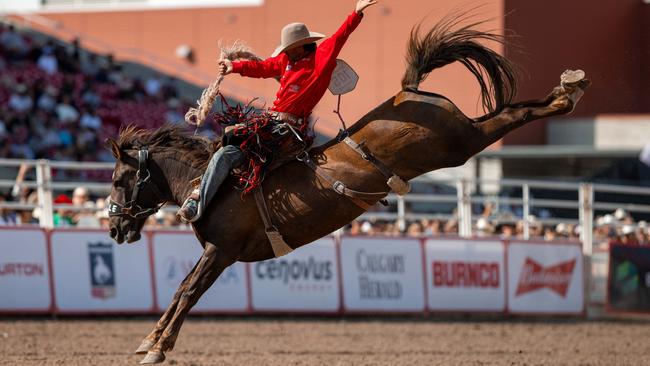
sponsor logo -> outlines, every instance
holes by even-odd
[[[114,270],[114,264],[113,247],[111,243],[96,242],[98,243],[87,243],[90,268],[91,288],[91,295],[96,298],[105,299],[115,297],[116,293]]]
[[[544,267],[529,257],[527,257],[522,269],[519,280],[516,292],[516,297],[529,292],[535,291],[543,288],[547,288],[562,297],[566,297],[569,285],[571,281],[576,261],[575,258],[571,260],[553,265],[548,267]]]
[[[433,283],[434,287],[467,287],[490,288],[499,288],[500,284],[499,262],[477,262],[449,261],[433,261],[432,265]]]
[[[333,264],[330,260],[320,261],[311,256],[305,260],[296,259],[292,260],[278,259],[256,263],[254,273],[257,279],[282,282],[284,285],[288,285],[290,290],[307,291],[324,291],[332,289],[331,281],[333,278]]]
[[[197,259],[179,258],[170,256],[165,259],[163,267],[163,277],[168,286],[177,287],[180,283],[187,275],[191,271]],[[240,278],[239,274],[234,266],[228,266],[216,280],[216,283],[225,285],[232,284],[240,284]]]
[[[15,263],[0,263],[0,276],[32,277],[33,276],[44,276],[44,265],[41,263],[24,263],[17,262]]]
[[[401,282],[397,280],[376,279],[370,276],[378,274],[384,275],[389,274],[403,274],[405,271],[405,259],[403,255],[397,254],[389,254],[367,253],[365,249],[359,249],[356,254],[356,263],[357,269],[361,275],[358,277],[359,285],[359,294],[362,299],[401,299],[403,294],[403,287]]]

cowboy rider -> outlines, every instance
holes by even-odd
[[[279,77],[280,87],[270,112],[275,120],[297,126],[308,122],[308,117],[327,89],[336,64],[336,59],[347,39],[361,21],[364,9],[378,2],[374,0],[358,0],[355,9],[336,32],[317,46],[315,42],[325,37],[321,33],[310,32],[303,23],[290,23],[282,29],[280,46],[276,48],[271,57],[262,61],[234,61],[224,60],[219,63],[219,72],[223,75],[237,73],[243,76],[257,78]],[[231,145],[225,144],[212,157],[202,178],[201,186],[193,191],[176,214],[185,222],[193,222],[200,218],[203,208],[207,206],[221,184],[233,168],[243,163],[244,154],[236,144]],[[227,128],[226,135],[232,130]]]

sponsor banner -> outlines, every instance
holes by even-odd
[[[509,288],[508,292],[509,308],[512,313],[561,313],[565,314],[574,313],[582,313],[584,306],[583,261],[581,246],[569,244],[512,242],[508,246],[508,258]]]
[[[423,311],[425,307],[423,290],[422,251],[420,241],[416,239],[391,239],[344,237],[341,244],[341,262],[343,282],[344,304],[346,310],[361,311]]]
[[[193,233],[156,233],[153,237],[154,268],[155,272],[157,301],[159,307],[163,310],[167,307],[181,282],[192,269],[203,253],[203,249]],[[247,310],[248,302],[245,264],[238,262],[225,269],[212,286],[203,294],[198,302],[190,311],[207,312],[217,312],[221,311],[234,312],[243,312]]]
[[[429,309],[433,311],[465,311],[496,312],[505,311],[505,278],[504,245],[499,241],[484,241],[432,239],[427,241],[425,246],[428,301]]]
[[[610,245],[609,291],[608,308],[610,310],[634,312],[650,312],[650,247],[644,246],[618,245]]]
[[[336,248],[333,238],[324,238],[304,246],[285,256],[275,259],[250,264],[252,303],[253,310],[264,311],[294,311],[317,312],[335,312],[339,310],[340,302]]]
[[[0,311],[49,311],[51,306],[51,297],[46,235],[42,230],[0,230]]]
[[[127,312],[145,312],[152,310],[153,302],[149,252],[146,238],[132,244],[117,245],[106,232],[94,231],[55,231],[51,235],[53,275],[57,308],[62,312],[122,311]]]

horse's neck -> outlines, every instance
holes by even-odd
[[[182,159],[182,153],[177,151],[168,153],[159,163],[164,173],[164,178],[171,193],[173,202],[179,205],[187,198],[193,189],[192,183],[194,179],[200,177],[203,173],[202,171],[193,167],[186,160]]]

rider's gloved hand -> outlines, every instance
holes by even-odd
[[[355,9],[357,13],[362,13],[364,9],[368,7],[377,3],[377,1],[375,0],[358,0],[357,4]]]
[[[218,70],[220,74],[225,75],[231,73],[233,68],[232,63],[231,61],[226,59],[219,62],[218,66]]]

